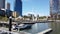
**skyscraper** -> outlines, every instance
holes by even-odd
[[[6,7],[6,9],[10,10],[10,3],[7,2]]]
[[[60,14],[60,0],[50,0],[50,13],[51,17],[56,18],[58,18]]]
[[[20,0],[15,0],[15,4],[14,11],[18,11],[16,12],[19,13],[20,16],[22,16],[22,1]]]
[[[5,9],[5,0],[0,0],[0,9],[3,8]]]

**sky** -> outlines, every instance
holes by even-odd
[[[21,14],[25,15],[32,14],[42,16],[48,16],[50,13],[49,7],[50,9],[49,4],[49,0],[22,0],[22,9],[23,13]],[[14,8],[14,1],[16,0],[7,0],[7,3],[8,1],[11,5],[11,8],[10,8],[13,12]]]

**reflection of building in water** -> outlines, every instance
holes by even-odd
[[[50,33],[53,34],[60,34],[60,23],[49,23],[50,27],[54,30]]]

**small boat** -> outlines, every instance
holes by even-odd
[[[19,24],[21,25],[17,25],[12,28],[19,30],[18,29],[20,30],[29,29],[30,29],[32,25],[33,24]]]

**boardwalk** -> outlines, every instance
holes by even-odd
[[[53,30],[50,28],[48,29],[47,29],[43,31],[38,33],[39,34],[44,34]]]

